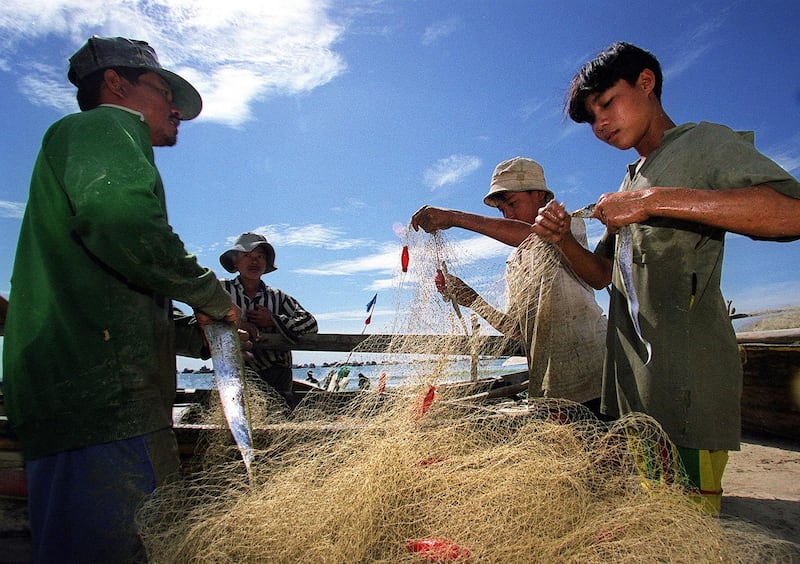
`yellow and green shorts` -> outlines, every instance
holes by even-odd
[[[654,482],[670,485],[675,484],[679,485],[698,502],[703,512],[718,516],[721,507],[722,487],[722,478],[728,459],[728,450],[709,450],[688,448],[675,445],[666,440],[644,440],[636,431],[626,430],[629,446],[634,455],[636,468],[645,483]]]

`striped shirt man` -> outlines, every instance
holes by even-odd
[[[315,317],[303,308],[296,299],[278,289],[270,287],[261,281],[256,296],[252,299],[247,296],[244,287],[238,277],[234,279],[221,281],[225,288],[231,296],[234,303],[245,313],[259,306],[266,307],[272,314],[274,326],[266,328],[259,327],[259,333],[281,333],[288,341],[295,342],[300,335],[318,332],[318,326]],[[276,351],[257,346],[253,350],[253,360],[248,361],[248,366],[254,370],[258,371],[275,366],[291,367],[292,363],[291,351]]]

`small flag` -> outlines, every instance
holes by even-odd
[[[376,303],[377,299],[377,293],[376,293],[373,298],[369,301],[367,305],[366,310],[369,314],[365,321],[365,325],[369,325],[371,323],[372,311]]]

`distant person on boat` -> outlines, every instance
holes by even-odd
[[[334,367],[325,376],[320,384],[320,388],[327,391],[329,387],[332,380],[336,381],[335,380],[336,376],[336,368]]]
[[[542,167],[531,159],[518,157],[498,163],[491,178],[489,190],[483,200],[487,206],[498,208],[503,217],[489,217],[462,211],[424,206],[412,216],[412,228],[430,232],[457,227],[485,235],[516,248],[507,259],[506,278],[508,289],[508,307],[503,313],[488,303],[458,277],[446,274],[446,287],[459,304],[469,307],[497,329],[509,337],[521,338],[525,346],[529,373],[529,398],[542,396],[567,399],[584,404],[598,414],[607,321],[591,287],[573,274],[565,261],[561,263],[549,294],[547,310],[552,323],[538,325],[539,301],[527,298],[539,289],[532,286],[537,282],[530,274],[532,233],[531,229],[540,208],[553,198],[553,193],[547,185]],[[588,244],[583,220],[575,218],[571,225],[572,231],[583,246]],[[537,343],[536,354],[531,353]]]
[[[202,98],[186,80],[160,66],[154,49],[143,41],[93,36],[70,58],[68,80],[76,86],[80,112],[63,117],[47,130],[34,169],[18,242],[5,330],[3,388],[8,416],[24,450],[34,562],[138,562],[146,559],[134,522],[134,512],[145,496],[179,470],[177,443],[171,427],[176,385],[176,353],[199,357],[204,343],[197,323],[224,319],[237,324],[241,313],[211,270],[200,266],[168,224],[164,186],[154,161],[153,147],[176,145],[180,123],[198,116]],[[176,327],[170,300],[176,299],[194,308],[196,317],[184,317]]]
[[[313,371],[308,369],[306,377],[306,381],[307,381],[312,384],[316,385],[320,382],[313,375]]]
[[[588,123],[597,139],[621,150],[635,149],[639,159],[628,166],[619,192],[601,194],[593,213],[607,228],[594,253],[577,244],[568,228],[571,220],[563,205],[552,200],[540,213],[533,230],[559,246],[579,276],[598,289],[611,285],[609,338],[602,401],[602,410],[613,416],[642,411],[654,417],[676,445],[683,466],[689,473],[691,491],[703,494],[705,509],[716,514],[720,509],[723,475],[729,451],[740,449],[742,365],[735,335],[720,287],[725,234],[730,231],[756,239],[791,240],[800,237],[800,182],[754,147],[753,132],[738,132],[721,125],[705,122],[676,125],[666,113],[661,102],[663,78],[659,62],[651,53],[628,43],[615,43],[583,66],[571,81],[566,110],[574,122]]]
[[[261,279],[263,275],[275,271],[275,250],[263,235],[247,232],[240,235],[233,246],[220,255],[220,263],[229,273],[239,272],[236,278],[222,281],[235,304],[240,307],[246,316],[241,326],[249,332],[255,344],[252,359],[247,362],[248,366],[257,373],[262,382],[276,390],[286,401],[290,407],[294,407],[296,403],[292,388],[292,351],[277,351],[258,345],[259,335],[267,333],[281,334],[288,342],[295,343],[300,335],[317,333],[318,325],[314,316],[302,307],[296,299],[280,290],[266,285]]]
[[[342,365],[337,371],[334,379],[329,387],[329,391],[344,391],[349,383],[350,379],[349,375],[351,371],[350,367],[346,365]]]

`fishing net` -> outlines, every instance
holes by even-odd
[[[193,416],[199,435],[190,472],[156,492],[139,513],[140,526],[151,562],[505,562],[748,561],[757,542],[732,543],[720,521],[701,512],[696,501],[675,484],[681,469],[657,454],[669,440],[655,421],[638,413],[611,423],[599,421],[585,406],[566,400],[530,397],[518,386],[505,393],[486,388],[479,359],[515,348],[514,339],[486,339],[493,332],[443,300],[432,284],[432,275],[445,259],[453,271],[468,272],[468,265],[440,238],[428,238],[412,247],[414,259],[399,284],[393,335],[366,339],[349,360],[369,355],[390,373],[402,361],[407,373],[394,385],[357,392],[309,392],[292,411],[279,395],[257,385],[252,374],[245,374],[244,396],[250,416],[253,455],[249,474],[228,430],[217,397]],[[773,543],[765,553],[777,560],[790,553]],[[546,280],[536,298],[547,296]]]

